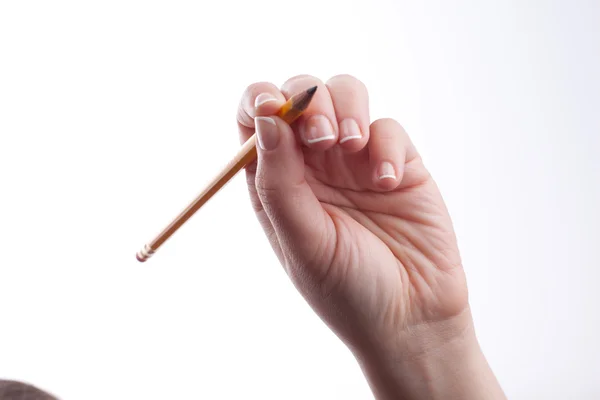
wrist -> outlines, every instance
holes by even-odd
[[[377,399],[462,399],[495,400],[506,399],[482,352],[476,337],[470,311],[466,310],[462,314],[445,321],[413,327],[398,335],[396,340],[383,344],[377,349],[367,349],[355,351],[355,355]]]

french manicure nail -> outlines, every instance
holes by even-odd
[[[309,118],[305,125],[304,129],[305,139],[307,143],[311,144],[323,141],[335,139],[335,137],[331,123],[328,118],[323,115],[316,115]]]
[[[380,165],[379,169],[378,170],[378,179],[382,180],[385,179],[396,179],[396,174],[394,166],[390,162],[386,161],[383,161]]]
[[[362,137],[359,126],[355,120],[351,118],[345,118],[340,124],[340,138],[339,143],[341,144],[350,140],[361,139]]]
[[[268,93],[260,93],[255,99],[255,108],[257,108],[264,104],[268,102],[277,101],[277,99],[272,95]]]
[[[261,149],[266,150],[272,150],[276,148],[278,144],[279,140],[279,130],[276,123],[274,119],[267,117],[256,117],[255,119],[256,131],[258,143]]]

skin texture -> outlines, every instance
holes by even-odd
[[[469,308],[467,287],[452,222],[439,190],[406,132],[399,123],[389,118],[370,122],[367,87],[356,78],[346,75],[336,76],[324,82],[312,76],[302,75],[290,79],[280,88],[266,81],[250,85],[242,96],[237,114],[241,142],[258,132],[258,160],[245,169],[252,205],[272,247],[294,284],[317,313],[354,353],[377,398],[423,398],[500,399],[504,396],[477,344]],[[319,86],[311,104],[302,117],[291,126],[273,115],[289,97],[314,85]]]

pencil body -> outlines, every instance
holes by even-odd
[[[166,240],[170,237],[193,215],[215,194],[244,167],[256,158],[256,133],[242,145],[238,152],[226,166],[211,180],[191,203],[159,234],[150,242],[143,247],[136,255],[136,259],[141,262],[144,262],[150,258]],[[313,87],[292,97],[282,106],[277,115],[289,124],[293,123],[307,108],[317,88]]]
[[[254,134],[250,139],[245,142],[240,150],[227,166],[221,170],[217,176],[206,186],[193,202],[188,205],[153,241],[148,244],[149,249],[153,253],[175,232],[198,210],[218,191],[234,176],[246,165],[256,158],[256,138]]]

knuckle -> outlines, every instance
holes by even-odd
[[[282,90],[285,91],[289,90],[294,87],[297,83],[302,82],[310,82],[311,84],[315,84],[321,86],[323,85],[323,82],[318,78],[314,76],[307,74],[299,74],[288,79],[282,86]]]
[[[236,115],[236,119],[239,124],[243,127],[250,128],[254,128],[254,122],[253,118],[249,115],[245,108],[241,105],[240,105],[237,110]]]
[[[403,137],[407,135],[403,127],[399,122],[392,118],[381,118],[374,121],[371,125],[371,130],[377,132],[377,135],[384,137],[394,137],[399,135]]]
[[[275,85],[269,82],[262,81],[253,83],[247,86],[241,98],[240,107],[248,110],[253,109],[254,104],[254,100],[259,94],[267,92],[273,94],[277,92],[277,89]]]
[[[380,118],[373,121],[372,126],[377,127],[381,126],[384,127],[396,127],[400,126],[399,122],[392,118],[386,117],[382,118]]]
[[[265,175],[262,169],[259,167],[255,176],[254,184],[256,192],[261,201],[268,202],[270,198],[272,198],[276,191],[268,182],[268,180]]]
[[[252,118],[248,113],[244,106],[243,107],[243,102],[240,102],[240,104],[237,109],[236,115],[236,119],[239,124],[245,127],[252,128],[254,127],[254,122]]]
[[[310,79],[311,80],[320,81],[320,79],[312,75],[308,74],[298,74],[288,79],[287,82],[295,81],[300,80]]]
[[[265,88],[269,88],[272,84],[268,82],[256,82],[248,85],[244,93],[245,96],[251,96],[255,94],[257,94],[265,90]]]
[[[339,84],[344,85],[350,88],[355,92],[367,92],[366,85],[360,80],[354,76],[349,74],[339,74],[332,77],[327,81],[326,85],[337,85]]]

